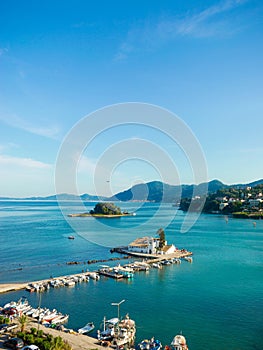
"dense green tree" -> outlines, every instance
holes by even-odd
[[[120,208],[113,204],[114,203],[104,202],[106,203],[100,202],[95,205],[94,209],[90,211],[90,214],[94,214],[109,215],[119,215],[122,213]]]
[[[163,228],[159,228],[161,229],[158,229],[157,233],[159,236],[160,241],[159,246],[161,248],[163,248],[164,247],[166,242],[165,233]]]

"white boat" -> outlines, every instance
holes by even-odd
[[[33,308],[32,308],[27,312],[26,313],[27,316],[32,316],[33,313],[37,312],[37,309]]]
[[[97,335],[98,340],[102,342],[112,340],[115,333],[115,326],[118,324],[119,320],[118,318],[114,318],[107,320],[104,316],[103,325],[103,331],[98,330]]]
[[[162,266],[158,263],[152,263],[152,267],[155,268],[160,269],[161,267]]]
[[[51,312],[46,312],[42,317],[41,319],[43,324],[45,321],[49,323],[58,316],[58,314],[57,310],[53,309],[55,310],[49,311]]]
[[[42,308],[38,308],[34,310],[36,311],[32,313],[32,317],[35,318],[39,318],[39,316],[43,313],[44,313],[45,310]]]
[[[99,280],[100,278],[100,276],[95,272],[90,272],[89,275],[89,277],[95,280]]]
[[[193,258],[188,256],[187,256],[183,258],[185,259],[185,260],[191,263],[193,262]]]
[[[128,346],[132,346],[134,344],[134,340],[136,331],[135,325],[135,321],[130,319],[128,315],[129,314],[127,314],[124,319],[119,322],[116,328],[116,330],[113,339],[110,346],[118,348],[127,344]]]
[[[185,337],[181,334],[180,335],[176,335],[173,339],[171,343],[171,349],[174,350],[188,350],[188,346],[187,346]]]
[[[65,282],[65,286],[71,287],[69,286],[75,286],[76,282],[73,280],[69,280]]]
[[[53,319],[52,318],[51,324],[60,324],[64,323],[68,321],[69,315],[58,315],[58,316]]]
[[[93,322],[90,322],[88,323],[83,327],[79,329],[78,328],[78,333],[83,334],[85,334],[91,332],[93,329],[94,331],[95,326],[94,326]]]

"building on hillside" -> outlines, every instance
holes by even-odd
[[[159,246],[160,242],[160,238],[146,237],[141,237],[143,238],[138,238],[132,242],[128,245],[128,251],[133,252],[147,254],[168,254],[173,253],[176,249],[174,245],[167,245],[167,243],[165,240],[165,245],[161,250]]]
[[[250,207],[258,207],[259,205],[262,201],[261,199],[250,199],[249,202]]]

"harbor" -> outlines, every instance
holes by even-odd
[[[133,349],[137,348],[140,350],[159,350],[163,347],[161,341],[154,338],[141,340],[136,346],[135,340],[136,330],[136,322],[130,318],[127,313],[123,318],[120,313],[120,307],[125,301],[124,299],[116,303],[111,303],[112,306],[117,306],[118,317],[107,319],[104,317],[102,329],[97,329],[97,337],[91,337],[87,335],[95,329],[94,322],[89,322],[83,327],[77,330],[67,328],[63,325],[68,321],[69,315],[64,315],[55,309],[51,310],[47,308],[37,307],[32,307],[26,298],[21,298],[17,301],[11,301],[0,307],[0,313],[1,321],[6,322],[0,324],[0,348],[3,348],[9,339],[19,339],[21,343],[28,344],[33,339],[35,334],[37,334],[36,343],[42,348],[40,338],[52,336],[61,338],[72,350],[79,349],[88,349],[92,348],[101,349],[107,347],[115,349]],[[169,345],[164,346],[168,350],[188,350],[186,343],[185,337],[181,334],[175,336]],[[36,345],[32,345],[37,349],[39,349]]]

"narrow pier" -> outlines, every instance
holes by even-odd
[[[119,280],[123,278],[129,278],[127,270],[123,270],[118,272],[109,267],[108,269],[100,269],[96,271],[90,271],[63,276],[50,278],[43,280],[25,283],[12,283],[0,284],[0,293],[4,293],[17,290],[26,289],[30,291],[30,287],[35,285],[41,288],[35,288],[34,292],[35,291],[45,290],[45,288],[53,287],[70,286],[80,282],[88,282],[89,278],[95,279],[99,279],[99,275]],[[168,254],[149,254],[133,252],[126,250],[127,247],[119,247],[112,250],[113,251],[130,256],[139,258],[144,259],[145,263],[143,267],[141,262],[137,261],[138,265],[136,267],[136,261],[125,265],[125,269],[130,268],[134,270],[134,272],[144,270],[142,271],[146,271],[152,264],[157,263],[161,264],[167,260],[171,261],[175,259],[179,259],[183,258],[191,262],[193,260],[189,258],[194,254],[184,249],[180,250],[179,249],[172,253]],[[57,282],[56,286],[53,282]],[[113,260],[119,260],[118,258]],[[76,282],[74,284],[72,280]],[[119,264],[119,268],[121,267]],[[68,283],[70,281],[72,283]]]

